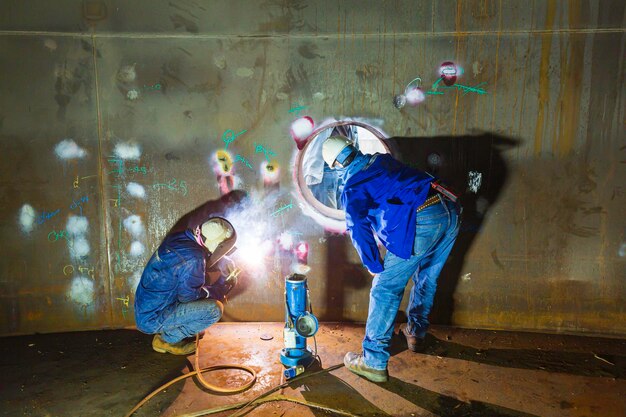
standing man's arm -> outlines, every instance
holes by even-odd
[[[359,255],[363,263],[372,274],[379,273],[385,269],[380,259],[380,253],[369,222],[367,218],[370,205],[369,199],[366,195],[349,191],[344,191],[343,197],[346,215],[346,222],[353,244]]]

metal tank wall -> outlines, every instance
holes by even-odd
[[[463,192],[464,221],[457,245],[441,277],[432,322],[469,327],[626,336],[625,234],[626,168],[624,61],[625,6],[623,1],[238,1],[8,1],[0,5],[0,82],[1,197],[0,335],[133,326],[133,293],[144,265],[165,234],[183,215],[233,189],[247,190],[251,202],[228,213],[239,233],[237,262],[246,269],[237,292],[227,304],[224,321],[283,321],[283,280],[297,256],[298,243],[308,245],[309,283],[314,311],[321,320],[364,321],[367,315],[370,279],[347,238],[318,216],[296,188],[298,149],[293,134],[302,136],[332,120],[357,120],[385,136],[385,143],[402,161],[443,177]],[[417,103],[396,108],[394,98],[405,93]]]

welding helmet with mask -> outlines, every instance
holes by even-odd
[[[236,233],[234,228],[229,221],[221,217],[213,217],[200,226],[200,238],[203,244],[211,254],[207,263],[207,268],[212,268],[222,257],[235,251]]]
[[[340,163],[342,167],[346,167],[351,162],[353,157],[357,150],[354,146],[352,141],[343,136],[331,136],[322,144],[322,156],[327,165],[332,168],[336,168],[336,163]]]

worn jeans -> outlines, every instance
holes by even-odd
[[[223,307],[221,302],[211,299],[203,299],[185,303],[178,303],[168,314],[164,315],[164,319],[160,327],[156,333],[160,333],[163,340],[169,343],[175,343],[180,341],[187,337],[194,336],[218,321],[222,317]]]
[[[411,291],[407,311],[409,332],[418,337],[424,337],[429,325],[428,316],[432,307],[437,285],[437,280],[458,235],[460,223],[459,210],[456,204],[440,196],[442,202],[426,208],[417,213],[416,224],[416,234],[414,242],[413,255],[408,259],[402,259],[388,251],[384,260],[384,271],[374,277],[370,293],[369,308],[363,345],[364,359],[366,366],[377,369],[386,369],[389,356],[389,348],[393,332],[395,318],[401,302],[408,280],[412,277],[414,285]]]

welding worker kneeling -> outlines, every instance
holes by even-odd
[[[393,333],[394,323],[408,280],[412,278],[414,283],[407,308],[408,323],[401,327],[409,349],[416,352],[423,350],[425,336],[429,325],[428,316],[432,307],[438,278],[459,232],[459,207],[453,194],[435,182],[429,174],[403,165],[388,154],[365,155],[358,151],[346,137],[332,136],[325,141],[322,148],[322,157],[331,168],[344,167],[344,188],[341,197],[346,217],[346,225],[353,243],[363,263],[374,277],[370,291],[369,308],[361,354],[349,352],[344,356],[344,364],[349,370],[374,382],[384,382],[388,380],[387,364],[390,356],[389,349]],[[374,233],[387,250],[383,261],[381,258]]]
[[[179,232],[168,234],[146,265],[136,292],[135,303],[135,317],[138,330],[150,334],[155,334],[151,345],[156,352],[188,355],[195,351],[194,336],[218,321],[222,316],[225,297],[234,284],[224,279],[234,269],[234,264],[225,255],[234,249],[236,234],[234,228],[225,218],[213,217],[200,225]],[[208,270],[219,270],[219,277],[211,286],[205,282]]]

